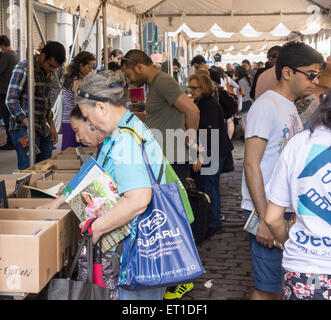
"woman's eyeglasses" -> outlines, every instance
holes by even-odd
[[[298,69],[291,68],[294,72],[298,72],[303,74],[306,75],[307,79],[307,80],[312,81],[316,78],[319,79],[321,74],[320,73],[312,72],[308,73],[300,70]]]
[[[188,89],[192,90],[196,90],[202,87],[192,86],[188,86]]]

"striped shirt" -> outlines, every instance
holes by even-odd
[[[62,88],[63,102],[62,121],[62,123],[70,123],[70,114],[75,105],[74,102],[74,94],[72,90],[64,87]]]
[[[9,129],[10,131],[17,130],[26,130],[26,126],[20,121],[27,117],[29,112],[27,76],[28,74],[28,61],[26,60],[17,64],[14,68],[7,92],[6,100],[6,104],[11,115],[10,120]],[[49,136],[49,127],[46,120],[53,117],[50,101],[50,95],[52,87],[53,77],[52,73],[45,74],[39,66],[34,56],[34,72],[35,82],[34,86],[35,128],[37,134],[45,136]]]

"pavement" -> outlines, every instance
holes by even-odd
[[[243,211],[240,207],[241,201],[241,184],[244,153],[244,143],[239,140],[234,140],[233,143],[235,148],[233,152],[235,167],[235,171],[222,174],[220,180],[221,202],[221,214],[225,216],[221,233],[215,235],[198,246],[198,250],[204,269],[207,272],[194,281],[194,288],[181,299],[184,300],[248,300],[254,285],[252,271],[251,256],[249,246],[248,233],[242,229],[245,223]]]

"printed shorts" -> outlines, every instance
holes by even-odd
[[[313,274],[285,271],[284,276],[284,300],[331,300],[331,275],[323,274]]]

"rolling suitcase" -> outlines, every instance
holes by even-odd
[[[208,195],[200,191],[195,188],[187,188],[187,192],[191,207],[193,211],[194,217],[194,221],[191,225],[193,236],[195,240],[196,245],[201,244],[206,238],[208,228],[210,220],[211,204],[210,199]]]

